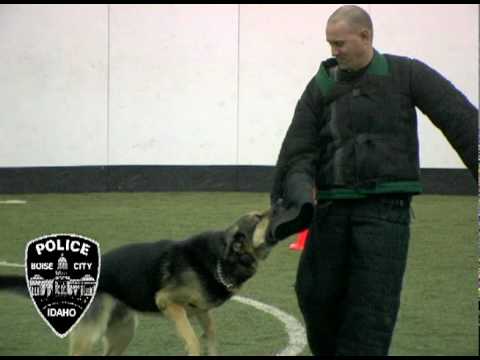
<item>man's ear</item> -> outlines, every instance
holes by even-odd
[[[366,42],[371,43],[373,39],[371,31],[365,28],[364,28],[360,31],[359,35],[362,40]]]

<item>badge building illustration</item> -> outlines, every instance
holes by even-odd
[[[54,279],[45,279],[39,274],[34,275],[30,280],[31,296],[44,296],[48,297],[52,295],[60,297],[75,296],[73,297],[84,296],[93,296],[96,283],[95,278],[89,274],[84,275],[81,279],[71,279],[68,273],[68,262],[63,253],[58,260]]]

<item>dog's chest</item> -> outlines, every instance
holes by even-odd
[[[231,297],[232,293],[219,284],[213,279],[201,277],[194,271],[189,271],[181,274],[180,278],[176,281],[159,290],[156,294],[156,300],[157,304],[160,308],[164,307],[167,303],[174,303],[183,305],[191,312],[199,311],[204,312],[221,305]]]

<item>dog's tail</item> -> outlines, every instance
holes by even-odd
[[[29,293],[25,277],[17,275],[0,275],[0,291],[3,290],[9,291],[25,296],[29,296]]]

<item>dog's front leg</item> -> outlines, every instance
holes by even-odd
[[[193,355],[200,356],[200,346],[199,341],[193,329],[187,316],[186,309],[182,306],[174,303],[170,303],[165,306],[164,313],[168,318],[172,319],[175,323],[178,334],[182,337],[185,342],[187,351],[189,355]]]
[[[216,336],[215,325],[214,320],[212,316],[211,311],[207,311],[205,312],[201,312],[197,314],[197,316],[204,332],[204,336],[207,341],[208,351],[208,355],[213,356],[217,356],[217,349]]]

